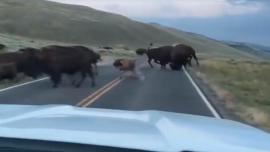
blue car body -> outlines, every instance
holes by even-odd
[[[55,105],[38,106],[24,105],[0,105],[0,137],[4,137],[22,139],[29,139],[51,141],[58,141],[70,143],[76,143],[116,147],[155,151],[170,151],[174,152],[186,150],[200,152],[270,152],[270,135],[263,131],[241,123],[228,120],[199,116],[158,111],[129,111],[87,108],[80,108],[71,106]]]

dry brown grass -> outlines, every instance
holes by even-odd
[[[251,124],[258,126],[264,129],[270,130],[270,63],[266,62],[246,61],[242,60],[218,59],[205,59],[201,61],[201,65],[198,69],[197,75],[203,79],[216,93],[220,99],[225,102],[225,104],[228,108],[232,110],[239,116],[244,119]]]

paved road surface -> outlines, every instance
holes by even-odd
[[[98,85],[94,88],[91,87],[91,81],[88,77],[80,88],[74,88],[71,84],[70,79],[64,77],[62,82],[59,88],[52,88],[52,84],[49,79],[30,84],[12,89],[6,91],[0,92],[0,103],[11,104],[33,104],[37,105],[52,104],[63,104],[76,105],[76,103],[95,91],[97,89],[109,82],[120,75],[117,70],[109,66],[105,67],[100,67],[100,72],[98,77],[96,80]]]
[[[158,68],[153,69],[145,68],[142,70],[146,78],[144,81],[136,80],[129,78],[126,79],[92,104],[91,107],[104,108],[114,109],[135,110],[158,110],[175,112],[195,114],[202,115],[213,116],[203,101],[194,88],[191,84],[184,72],[165,70],[161,70]]]
[[[151,69],[146,65],[141,69],[145,77],[144,81],[132,78],[126,78],[88,106],[89,107],[114,109],[135,110],[159,110],[200,115],[209,116],[213,116],[213,115],[200,96],[185,74],[182,72],[167,70],[162,70],[158,67]],[[69,79],[64,79],[63,83],[56,89],[51,88],[52,84],[48,79],[0,92],[0,104],[32,104],[36,105],[53,104],[63,104],[76,105],[85,98],[93,93],[119,76],[119,72],[111,66],[100,66],[100,73],[97,79],[98,86],[94,88],[91,88],[89,78],[79,89],[71,87]]]

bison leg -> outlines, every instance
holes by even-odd
[[[71,75],[67,77],[70,79],[71,85],[75,86],[76,84],[76,80],[74,75]],[[75,73],[75,75],[76,75],[76,74]]]
[[[78,88],[79,88],[85,79],[86,75],[86,73],[87,72],[83,71],[81,73],[81,80],[75,85],[77,89]]]
[[[91,79],[91,83],[92,87],[96,86],[95,77],[94,73],[93,72],[93,68],[91,67],[88,71],[88,73]]]
[[[71,85],[75,86],[76,84],[76,80],[72,80]]]
[[[191,67],[192,67],[192,57],[189,57],[187,60],[188,65]]]
[[[198,67],[199,65],[198,59],[195,53],[193,53],[193,57],[196,61]]]
[[[50,78],[53,83],[53,88],[57,88],[61,80],[61,74],[59,73],[55,73],[51,75],[50,74]]]
[[[148,58],[148,64],[149,64],[152,69],[153,67],[153,66],[151,62],[152,60],[152,58]]]
[[[166,69],[166,66],[167,62],[161,61],[160,60],[161,69]]]
[[[158,60],[154,60],[155,63],[160,64],[160,61]]]
[[[161,67],[161,69],[166,69],[166,65],[162,64]]]
[[[94,64],[94,73],[97,77],[98,74],[98,71],[97,64]]]

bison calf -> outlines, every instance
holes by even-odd
[[[121,71],[126,72],[132,72],[133,76],[137,77],[142,80],[144,79],[144,77],[140,71],[138,67],[136,67],[136,60],[134,59],[125,59],[121,58],[123,59],[118,59],[114,61],[113,66],[117,68]]]

